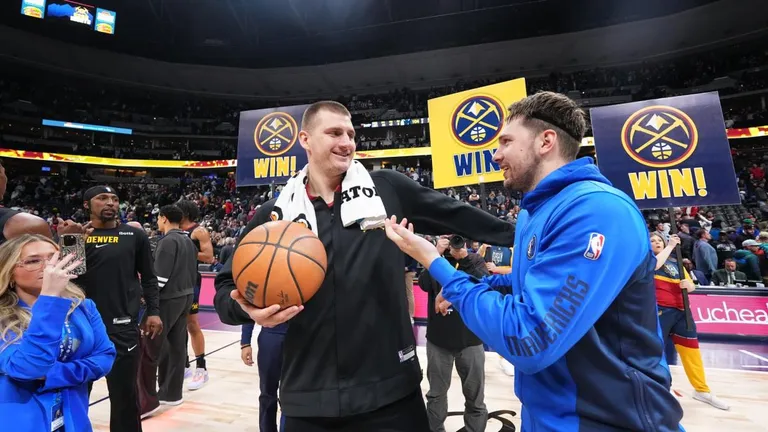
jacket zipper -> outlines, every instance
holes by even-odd
[[[638,376],[638,372],[634,370],[630,371],[631,377],[634,384],[636,394],[639,399],[639,407],[640,414],[644,424],[644,429],[648,431],[654,431],[658,430],[653,426],[652,420],[649,416],[645,397],[645,393],[644,388]]]

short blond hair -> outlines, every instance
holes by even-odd
[[[306,109],[302,117],[302,124],[301,126],[302,130],[310,130],[314,125],[314,121],[319,113],[323,111],[327,111],[346,116],[351,118],[351,114],[347,108],[339,102],[327,100],[329,101],[323,101],[315,102]]]

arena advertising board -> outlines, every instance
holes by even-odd
[[[508,105],[527,96],[525,80],[522,78],[514,80],[478,88],[428,100],[429,126],[431,139],[434,188],[441,188],[490,182],[503,181],[503,174],[499,167],[492,160],[503,125]]]
[[[671,207],[739,204],[740,200],[735,173],[718,94],[712,92],[601,107],[591,109],[591,118],[598,166],[603,174],[617,187],[632,197],[641,209]]]
[[[304,112],[309,105],[298,105],[285,107],[255,110],[241,112],[239,125],[236,178],[238,187],[243,186],[265,185],[274,182],[278,184],[286,183],[288,179],[305,166],[307,162],[306,152],[298,142],[298,137],[301,126],[301,119]]]

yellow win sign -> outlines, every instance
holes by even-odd
[[[527,96],[524,78],[510,81],[465,91],[429,100],[428,104],[432,154],[434,187],[439,188],[502,181],[503,175],[500,169],[492,160],[493,155],[497,148],[498,137],[502,129],[508,105]]]

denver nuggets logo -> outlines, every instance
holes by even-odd
[[[500,133],[504,118],[504,110],[500,102],[493,97],[480,95],[471,97],[459,104],[452,117],[451,124],[454,137],[463,145],[473,148],[485,146],[494,140]]]
[[[266,156],[278,156],[284,154],[292,148],[298,137],[298,126],[295,120],[288,114],[281,112],[274,112],[263,117],[256,127],[254,133],[254,139],[256,147]]]
[[[698,132],[696,126],[690,117],[681,110],[668,106],[658,106],[646,107],[632,114],[623,125],[621,136],[623,148],[630,157],[642,165],[655,168],[665,168],[677,165],[688,159],[694,152],[698,143]]]

